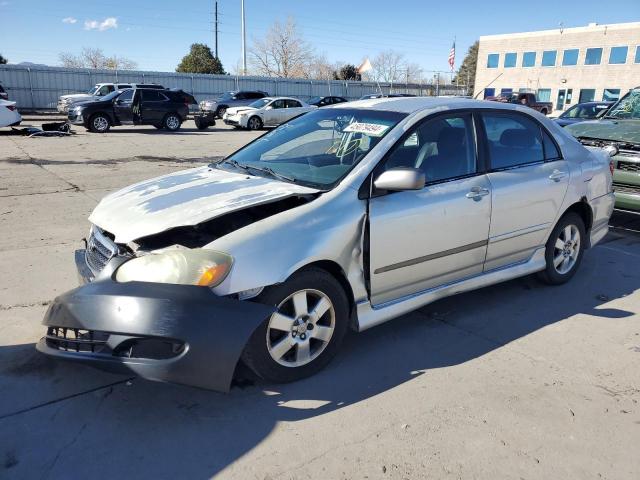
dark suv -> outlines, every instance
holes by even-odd
[[[89,131],[101,133],[107,132],[111,126],[130,124],[135,125],[152,125],[159,129],[163,128],[175,132],[187,118],[189,111],[189,105],[196,103],[195,99],[189,94],[180,90],[133,88],[113,92],[95,101],[82,102],[74,105],[69,111],[68,116],[69,122],[78,125],[84,125]]]
[[[0,83],[0,99],[4,100],[8,100],[8,95],[5,90]]]

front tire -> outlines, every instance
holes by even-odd
[[[550,285],[559,285],[567,282],[574,276],[582,260],[586,238],[586,232],[583,220],[579,215],[573,212],[569,212],[560,219],[553,230],[547,242],[545,252],[546,268],[538,275],[541,280]]]
[[[164,128],[169,131],[176,131],[180,128],[181,124],[181,120],[179,116],[174,113],[170,113],[165,116],[163,123]]]
[[[283,383],[295,381],[315,374],[327,365],[337,353],[348,328],[349,312],[349,304],[344,289],[334,277],[322,269],[309,268],[296,273],[284,283],[268,287],[255,301],[275,306],[278,310],[260,326],[252,335],[242,355],[243,362],[260,377],[268,382]]]
[[[258,117],[254,116],[250,118],[249,119],[247,123],[247,128],[250,130],[258,130],[262,128],[263,124],[262,120]]]
[[[227,107],[218,107],[216,111],[216,116],[220,119],[222,119],[224,114],[226,113]]]
[[[89,121],[89,131],[96,133],[105,133],[109,130],[111,125],[109,119],[106,115],[101,113],[97,113],[92,116]]]

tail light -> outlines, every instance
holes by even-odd
[[[614,170],[614,164],[613,160],[610,160],[609,165],[609,169],[611,173],[612,177],[613,176]]]
[[[14,105],[9,105],[5,107],[11,111],[15,111],[16,110],[16,106]]]

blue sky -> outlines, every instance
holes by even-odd
[[[372,0],[245,0],[248,46],[253,37],[262,37],[273,22],[293,15],[304,37],[331,62],[342,61],[358,64],[364,57],[373,57],[381,50],[392,49],[402,52],[408,61],[419,64],[424,70],[448,70],[447,59],[453,38],[457,38],[457,67],[471,43],[481,35],[557,28],[560,21],[567,27],[585,25],[590,22],[615,23],[640,20],[640,0],[541,0],[518,7],[518,2],[500,0],[484,2],[462,0],[440,4],[423,0],[390,1]],[[212,45],[213,0],[132,0],[125,2],[110,0],[0,0],[0,52],[13,63],[25,61],[57,65],[59,52],[78,53],[83,46],[102,48],[107,55],[114,54],[132,59],[144,70],[173,71],[191,43],[202,42]],[[234,71],[241,57],[240,38],[240,0],[219,0],[219,54],[227,71]]]

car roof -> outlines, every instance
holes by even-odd
[[[356,108],[389,111],[393,111],[401,113],[411,113],[422,110],[440,108],[458,108],[475,109],[480,108],[503,109],[512,110],[519,109],[517,105],[507,104],[482,100],[477,100],[461,97],[388,97],[384,98],[366,99],[349,102],[348,108]],[[343,105],[338,104],[325,107],[323,108],[347,108]]]
[[[292,100],[301,101],[300,99],[292,97],[283,97],[277,96],[279,97],[264,97],[261,99],[256,99],[259,100]]]

